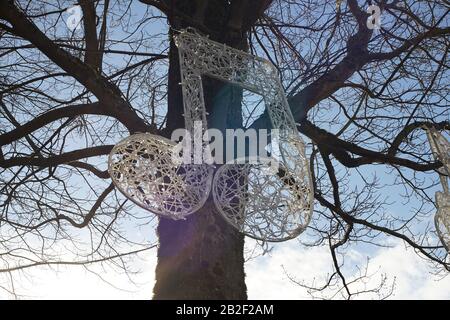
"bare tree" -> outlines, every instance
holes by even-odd
[[[158,260],[154,298],[246,299],[244,264],[244,237],[222,220],[210,201],[197,213],[184,221],[156,220],[133,207],[111,184],[106,167],[107,156],[114,144],[131,133],[148,132],[168,136],[175,129],[184,126],[177,50],[170,36],[184,28],[193,27],[216,41],[262,56],[272,61],[278,67],[299,131],[311,142],[310,163],[314,175],[316,208],[305,245],[328,246],[335,271],[322,286],[308,288],[313,293],[331,285],[346,299],[363,292],[355,291],[341,270],[346,250],[353,244],[366,243],[382,246],[386,237],[400,239],[428,261],[437,273],[447,274],[450,269],[447,253],[437,239],[429,222],[434,212],[433,195],[442,163],[433,161],[422,127],[450,128],[448,91],[449,1],[373,1],[249,0],[143,0],[139,3],[117,0],[80,0],[82,18],[77,28],[67,28],[68,10],[74,3],[63,1],[22,1],[0,0],[0,169],[0,250],[1,272],[13,279],[15,273],[37,265],[52,264],[87,264],[107,261],[127,270],[127,257],[155,246],[148,241],[137,240],[120,227],[124,221],[158,225]],[[225,84],[206,78],[204,82],[207,107],[214,118],[213,99],[220,92],[229,111],[241,112],[241,103],[232,103],[232,91]],[[376,4],[382,11],[381,29],[369,29],[367,7]],[[400,213],[389,212],[391,200],[418,203],[416,207]],[[265,112],[251,125],[255,128],[270,128]],[[403,193],[388,199],[385,190],[402,188]],[[377,180],[376,171],[389,173],[390,181]],[[54,244],[64,245],[68,255],[61,256]],[[360,180],[354,187],[348,177],[352,174]],[[0,288],[15,293],[12,282]],[[85,244],[83,233],[90,240]]]

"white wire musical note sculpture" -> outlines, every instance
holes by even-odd
[[[448,182],[450,175],[450,144],[446,139],[439,131],[432,127],[425,127],[425,128],[431,149],[436,160],[439,160],[443,165],[438,171],[440,176],[440,180],[443,188],[443,192],[437,192],[435,197],[436,199],[437,212],[435,218],[435,224],[438,235],[442,243],[448,252],[450,253],[450,194]]]
[[[190,110],[204,110],[201,76],[206,75],[241,87],[263,96],[273,128],[280,130],[279,142],[280,154],[279,159],[270,159],[279,163],[278,171],[271,172],[266,159],[260,159],[255,163],[250,162],[226,164],[220,167],[216,173],[213,183],[213,197],[217,209],[229,223],[248,236],[265,241],[283,241],[296,237],[306,228],[312,215],[313,201],[312,183],[304,144],[297,131],[295,123],[287,102],[276,68],[268,61],[214,41],[195,33],[183,32],[177,37],[178,48],[183,48],[184,61],[181,65],[184,74],[191,76],[183,80],[183,93]]]

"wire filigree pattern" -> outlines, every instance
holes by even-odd
[[[432,127],[426,128],[428,140],[435,159],[440,161],[443,165],[438,171],[440,175],[440,179],[444,192],[436,192],[436,200],[437,212],[435,218],[435,224],[438,235],[442,243],[448,252],[450,253],[450,191],[448,185],[448,181],[450,174],[450,144],[439,131]]]
[[[180,50],[180,66],[182,70],[183,97],[185,102],[185,117],[190,118],[192,123],[192,119],[200,119],[204,104],[201,77],[205,75],[238,85],[263,96],[273,128],[280,130],[280,159],[276,159],[280,165],[276,172],[270,172],[270,166],[260,159],[258,163],[248,162],[241,164],[225,164],[217,170],[213,184],[213,196],[216,207],[229,223],[248,236],[267,241],[281,241],[293,238],[305,229],[311,218],[313,198],[311,178],[305,152],[304,144],[297,132],[295,123],[287,102],[276,68],[268,61],[216,42],[192,32],[182,32],[176,38],[176,43]]]
[[[435,223],[437,232],[440,239],[446,249],[450,254],[450,194],[445,192],[436,192],[436,204],[438,208],[437,213],[435,217]]]
[[[211,166],[190,164],[175,164],[172,157],[176,143],[162,137],[146,133],[132,135],[115,145],[109,157],[109,172],[113,181],[120,191],[136,204],[156,214],[173,219],[183,219],[186,215],[194,212],[203,206],[211,189],[212,177],[213,172]]]
[[[201,78],[203,74],[238,85],[248,90],[263,95],[266,105],[271,105],[268,110],[273,127],[281,130],[287,133],[295,129],[295,123],[290,110],[282,87],[279,78],[277,69],[269,61],[214,41],[192,32],[182,32],[174,38],[179,49],[180,57],[180,67],[182,71],[182,77],[183,97],[185,105],[185,117],[190,120],[185,122],[193,124],[195,120],[202,120],[205,124],[207,119],[203,117],[204,104],[202,83]]]
[[[439,131],[434,128],[430,127],[431,128],[427,128],[427,133],[430,145],[433,153],[436,159],[442,162],[443,166],[439,171],[442,175],[450,176],[450,144],[447,140]]]
[[[275,242],[284,241],[297,237],[307,226],[311,217],[311,197],[309,184],[303,182],[308,173],[304,166],[296,162],[294,167],[289,169],[281,163],[273,166],[274,159],[258,159],[253,163],[251,159],[222,166],[216,173],[213,184],[213,194],[216,205],[225,218],[240,231],[248,236],[259,240]],[[296,150],[292,149],[291,155],[295,152],[300,156]]]

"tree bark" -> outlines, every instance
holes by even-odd
[[[246,292],[243,249],[244,245],[244,237],[225,221],[215,209],[211,196],[202,209],[188,217],[185,221],[172,221],[161,217],[158,228],[159,245],[158,252],[158,261],[156,269],[156,283],[154,289],[154,299],[247,299]],[[169,102],[168,129],[173,129],[175,123],[182,126],[182,101],[178,58],[175,45],[171,44],[169,83]],[[223,84],[213,80],[204,78],[205,98],[208,110],[214,109],[211,105],[214,96],[219,92],[223,92]],[[229,104],[229,108],[237,107]],[[214,114],[210,114],[213,119]],[[168,135],[171,130],[167,130]]]
[[[156,272],[156,283],[154,289],[154,299],[247,299],[245,280],[243,251],[244,237],[227,224],[215,211],[213,203],[209,200],[203,208],[184,221],[170,221],[161,217],[158,229],[159,240],[158,261]]]

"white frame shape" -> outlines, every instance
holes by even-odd
[[[450,254],[450,192],[448,182],[450,175],[450,144],[439,131],[432,127],[425,127],[429,144],[435,159],[440,161],[443,165],[442,169],[439,172],[441,184],[443,188],[443,192],[437,192],[435,196],[437,209],[437,212],[434,220],[437,233],[440,240],[446,249]]]
[[[206,128],[206,119],[204,115],[205,104],[203,95],[202,76],[206,75],[238,86],[261,95],[264,99],[273,128],[280,130],[280,144],[281,160],[284,164],[285,176],[279,179],[273,174],[260,175],[260,165],[250,165],[239,169],[245,177],[235,177],[231,192],[233,197],[239,197],[238,205],[232,204],[227,197],[230,192],[230,187],[226,182],[231,171],[236,172],[236,164],[224,164],[216,173],[213,183],[213,199],[218,210],[229,223],[248,236],[265,241],[284,241],[298,236],[308,226],[313,210],[313,186],[304,144],[299,135],[275,66],[266,60],[209,39],[195,32],[183,31],[174,38],[179,49],[185,116],[188,124],[201,120]],[[276,207],[284,206],[282,211],[267,206],[268,202],[277,202]],[[249,172],[253,172],[252,176],[260,178],[265,175],[266,180],[250,179]],[[295,186],[288,186],[286,180],[295,181]],[[250,195],[245,190],[261,190]],[[251,214],[245,211],[249,208],[256,211]],[[192,127],[187,130],[193,131]]]

